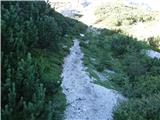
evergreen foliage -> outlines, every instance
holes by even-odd
[[[151,47],[152,45],[153,49],[159,50],[160,48],[160,36],[156,36],[158,37],[152,37],[148,38],[148,40]]]
[[[2,33],[2,87],[2,96],[3,96],[1,100],[2,104],[2,120],[45,120],[58,119],[62,118],[65,103],[63,102],[65,98],[61,95],[60,81],[60,75],[64,56],[65,52],[61,47],[61,43],[65,43],[71,44],[71,40],[65,38],[65,34],[75,35],[79,32],[85,29],[85,26],[75,20],[64,17],[60,14],[50,7],[49,3],[42,1],[19,2],[13,1],[11,2],[3,1],[1,5],[2,15],[1,25]],[[52,52],[55,54],[48,54]],[[54,106],[58,103],[57,107]],[[40,55],[37,51],[40,51]],[[62,101],[58,99],[60,97]]]
[[[81,45],[82,49],[84,53],[84,62],[87,66],[91,76],[97,79],[95,83],[97,83],[106,87],[115,89],[121,92],[127,99],[117,107],[115,109],[113,113],[113,118],[116,120],[160,120],[160,108],[159,104],[160,94],[160,59],[155,58],[151,58],[144,54],[144,49],[151,49],[151,47],[144,42],[138,40],[132,37],[128,36],[124,34],[120,31],[116,31],[104,29],[105,30],[99,30],[100,34],[94,35],[91,33],[86,33],[86,37],[82,38]],[[93,73],[95,69],[103,74],[105,73],[105,70],[112,70],[115,72],[111,74],[107,73],[106,76],[107,81],[102,81],[98,80]],[[91,39],[88,44],[84,41],[91,35]]]

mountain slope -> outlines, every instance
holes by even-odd
[[[67,101],[67,105],[65,113],[65,120],[111,120],[112,118],[112,113],[113,109],[118,103],[119,101],[124,99],[118,92],[110,89],[107,89],[99,85],[97,85],[93,83],[90,83],[93,81],[87,74],[83,65],[82,64],[83,54],[80,49],[79,42],[76,38],[74,41],[74,45],[72,46],[70,50],[70,54],[65,58],[62,76],[63,80],[62,81],[62,85],[63,91],[66,96]]]
[[[61,119],[63,116],[63,111],[65,107],[65,98],[61,91],[61,87],[60,86],[61,80],[60,76],[62,68],[63,58],[67,52],[72,43],[72,37],[81,31],[85,31],[85,25],[75,20],[65,17],[57,12],[51,8],[49,4],[43,1],[36,1],[26,2],[28,1],[18,2],[14,1],[10,2],[4,1],[2,4],[2,18],[1,22],[2,36],[2,94],[2,119],[7,120],[42,120]]]

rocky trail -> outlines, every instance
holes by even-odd
[[[78,39],[74,39],[74,44],[70,49],[70,53],[64,60],[63,70],[62,75],[62,82],[61,86],[66,97],[67,103],[67,104],[64,117],[65,120],[112,120],[112,113],[114,109],[114,108],[120,101],[125,99],[124,97],[120,95],[117,91],[110,89],[105,88],[92,82],[92,78],[90,78],[88,74],[85,70],[86,70],[85,66],[83,64],[83,54],[80,48]],[[72,4],[74,5],[68,4],[67,3],[64,7],[57,9],[57,10],[65,16],[70,17],[74,16],[74,14],[75,14],[80,11],[80,12],[83,16],[81,17],[80,21],[88,25],[92,25],[93,24],[95,19],[93,13],[94,8],[98,5],[97,3],[89,0],[81,0],[80,3],[80,7],[76,7],[74,3]],[[153,57],[153,58],[158,56],[159,54],[157,53],[148,51],[146,55]],[[101,0],[100,4],[104,4],[102,3],[106,0]]]
[[[123,97],[115,91],[110,89],[105,88],[101,86],[94,84],[91,82],[92,80],[86,72],[83,63],[82,58],[83,60],[83,53],[82,53],[79,45],[79,41],[76,39],[74,40],[74,44],[70,49],[70,54],[65,58],[64,63],[62,77],[62,83],[63,93],[66,95],[67,103],[68,104],[65,111],[65,120],[112,120],[112,112],[114,107],[118,102],[119,101],[123,99]]]

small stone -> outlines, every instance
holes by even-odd
[[[84,37],[84,34],[80,33],[80,36],[83,37]]]

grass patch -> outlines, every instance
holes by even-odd
[[[99,80],[95,80],[93,83],[97,84],[106,88],[111,89],[117,90],[116,85],[117,84],[115,84],[111,81],[107,80],[105,81]]]
[[[150,21],[155,20],[155,15],[157,15],[153,12],[149,11],[148,12],[142,9],[138,8],[136,8],[123,5],[125,4],[119,3],[118,4],[112,3],[106,3],[101,6],[97,7],[96,11],[95,9],[95,14],[97,18],[97,22],[100,22],[108,26],[108,25],[115,26],[130,25],[134,24],[138,22],[146,22]],[[118,13],[120,14],[117,14]]]
[[[50,107],[51,107],[53,114],[52,118],[56,119],[54,120],[59,120],[63,119],[64,112],[66,105],[66,101],[65,96],[62,92],[62,89],[60,85],[62,81],[61,80],[62,67],[64,58],[67,55],[72,44],[72,39],[74,39],[70,36],[66,36],[63,40],[62,43],[59,44],[59,48],[60,47],[64,48],[62,49],[58,52],[52,52],[40,49],[34,49],[34,51],[32,53],[36,62],[41,66],[40,71],[40,76],[43,81],[41,82],[43,83],[45,88],[46,88],[46,99],[47,101],[51,101]]]
[[[88,71],[90,74],[90,76],[95,78],[94,83],[98,84],[107,88],[114,89],[119,91],[128,98],[128,101],[125,101],[116,108],[114,112],[114,119],[117,120],[125,120],[123,119],[130,120],[158,120],[159,118],[159,110],[158,112],[159,106],[155,106],[158,102],[160,90],[159,81],[160,83],[160,75],[159,77],[160,71],[160,59],[154,59],[150,58],[141,52],[145,49],[151,49],[151,46],[144,42],[138,40],[130,36],[125,35],[124,32],[104,29],[100,30],[100,34],[93,35],[92,33],[86,33],[85,37],[81,41],[81,48],[84,53],[84,64],[88,67]],[[106,69],[110,69],[116,73],[109,75],[109,80],[105,81],[101,81],[94,71],[95,70],[101,73]],[[86,43],[85,39],[89,39],[89,43]]]

